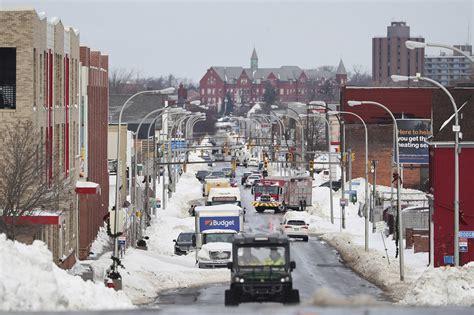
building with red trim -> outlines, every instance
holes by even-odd
[[[108,84],[108,56],[92,50],[88,47],[80,46],[80,70],[81,76],[80,83],[80,121],[79,125],[80,163],[79,181],[76,187],[76,191],[79,195],[78,216],[79,251],[78,255],[79,259],[86,259],[90,251],[90,247],[103,223],[103,218],[107,214],[109,206],[109,188],[107,146],[108,122],[108,105],[109,101]]]
[[[0,69],[10,69],[6,71],[0,71],[0,86],[3,92],[0,104],[0,127],[2,131],[15,130],[17,122],[29,120],[34,123],[35,129],[30,131],[32,136],[36,134],[43,149],[38,157],[47,161],[43,174],[38,174],[38,180],[54,181],[56,176],[69,178],[75,184],[79,171],[78,127],[79,119],[79,32],[72,28],[64,26],[60,19],[54,18],[48,20],[44,14],[38,14],[34,9],[19,9],[17,10],[0,10]],[[42,227],[30,238],[43,240],[52,252],[54,261],[64,268],[68,268],[74,264],[77,251],[77,206],[76,195],[73,190],[61,197],[61,205],[56,209],[47,209],[34,214],[24,220]]]

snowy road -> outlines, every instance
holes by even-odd
[[[291,257],[296,263],[296,268],[293,273],[294,287],[300,290],[301,299],[303,303],[313,297],[314,293],[320,289],[328,289],[338,296],[349,297],[362,294],[367,295],[380,302],[384,302],[388,300],[379,288],[360,277],[342,263],[334,249],[316,237],[311,237],[308,243],[297,241],[292,242],[291,249]],[[224,299],[224,290],[228,288],[228,284],[215,284],[202,287],[181,289],[163,292],[154,304],[162,306],[169,305],[223,305]],[[262,233],[277,232],[283,214],[274,214],[271,210],[263,213],[256,213],[251,205],[252,197],[250,190],[241,187],[242,201],[242,206],[247,208],[247,216],[245,226],[246,231],[254,233]],[[240,175],[245,169],[239,169],[237,178],[240,183]],[[225,167],[220,164],[218,168]]]

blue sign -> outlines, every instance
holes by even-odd
[[[461,238],[474,238],[474,231],[459,231],[459,235],[457,235]]]
[[[178,139],[180,140],[172,140],[171,143],[171,149],[174,150],[179,149],[186,148],[186,141],[182,139]]]
[[[227,216],[225,217],[200,217],[200,228],[201,232],[208,230],[222,229],[231,230],[238,232],[240,231],[240,216]]]
[[[468,252],[468,246],[461,246],[460,244],[459,248],[459,252]]]
[[[454,264],[454,256],[443,256],[444,263],[445,265],[452,264],[450,265]]]
[[[427,137],[431,134],[430,121],[429,119],[397,119],[399,155],[399,160],[401,164],[429,164],[429,151],[427,142]]]

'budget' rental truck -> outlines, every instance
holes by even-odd
[[[230,204],[225,204],[221,205],[195,207],[195,234],[196,260],[199,268],[207,268],[226,267],[228,262],[231,261],[232,243],[235,235],[243,231],[243,209],[238,206]]]

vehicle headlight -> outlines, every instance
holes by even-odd
[[[290,281],[290,277],[288,276],[281,278],[281,280],[279,281],[284,282],[289,282]]]
[[[243,282],[245,281],[244,278],[241,278],[237,276],[236,278],[235,276],[235,282],[245,283]]]

